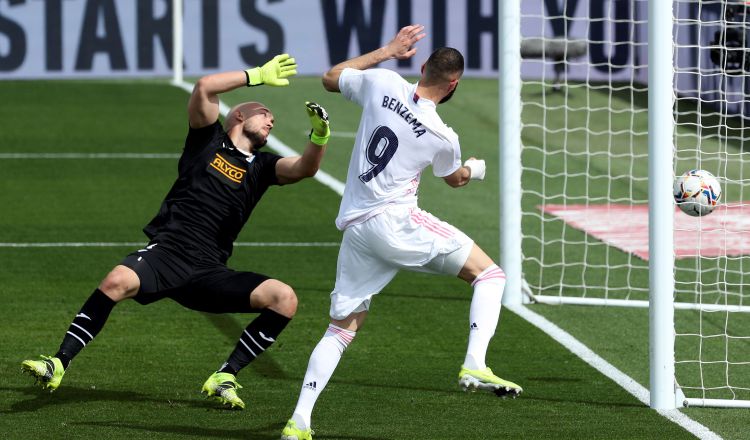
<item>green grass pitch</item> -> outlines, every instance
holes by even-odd
[[[223,362],[252,315],[209,315],[186,310],[167,300],[145,307],[129,301],[115,308],[104,330],[72,363],[59,390],[51,395],[33,386],[31,379],[20,374],[21,359],[54,353],[72,317],[105,274],[135,247],[91,248],[0,248],[0,436],[8,439],[81,438],[102,439],[177,438],[275,439],[293,410],[309,355],[327,326],[328,296],[335,278],[337,247],[237,247],[229,266],[264,273],[291,284],[300,298],[299,313],[275,345],[238,377],[246,411],[225,410],[198,394],[203,380]],[[499,375],[523,385],[525,392],[517,400],[502,400],[487,394],[466,394],[458,390],[456,376],[465,351],[470,288],[455,279],[402,272],[374,301],[367,323],[348,350],[312,415],[317,439],[685,439],[691,435],[652,410],[515,314],[504,310],[487,361]],[[141,228],[151,219],[176,175],[176,159],[4,159],[0,160],[0,242],[144,242]],[[186,92],[159,81],[80,81],[48,82],[0,81],[0,153],[179,153],[186,131]],[[467,232],[494,258],[498,257],[498,176],[492,170],[497,162],[497,87],[494,81],[466,79],[452,102],[440,108],[445,121],[460,134],[465,155],[488,159],[488,180],[455,191],[427,172],[419,192],[422,207]],[[333,225],[340,196],[313,180],[268,191],[238,240],[252,242],[337,242],[341,237]],[[549,317],[639,382],[648,387],[647,310],[538,307],[534,309]],[[249,88],[223,96],[229,105],[252,98],[268,104],[276,116],[275,136],[293,148],[305,146],[307,122],[303,101],[316,100],[328,109],[334,132],[355,132],[360,110],[340,96],[324,92],[318,78],[296,78],[288,88]],[[746,410],[689,409],[684,412],[727,439],[746,438]],[[352,138],[333,137],[322,169],[344,181]]]

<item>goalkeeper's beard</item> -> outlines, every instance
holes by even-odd
[[[263,136],[260,132],[253,132],[245,129],[244,133],[252,145],[254,150],[258,150],[264,146],[265,146],[267,142],[267,138]]]

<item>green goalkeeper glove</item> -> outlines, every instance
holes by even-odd
[[[306,110],[312,126],[312,129],[310,133],[310,141],[315,144],[321,146],[326,145],[330,137],[330,131],[328,115],[324,108],[318,104],[313,102],[305,102]]]
[[[263,84],[274,86],[286,86],[290,83],[287,78],[297,74],[296,68],[297,66],[294,58],[287,54],[276,55],[272,60],[267,62],[261,67],[257,67],[245,70],[247,78],[247,86],[255,86]]]

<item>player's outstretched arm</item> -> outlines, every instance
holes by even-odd
[[[297,73],[295,60],[286,54],[276,56],[262,66],[240,71],[235,71],[213,74],[202,77],[195,85],[188,104],[189,123],[192,128],[200,128],[212,124],[219,118],[219,100],[218,95],[244,86],[255,86],[265,84],[276,86],[285,86],[290,83],[287,78]]]
[[[465,161],[463,166],[448,176],[444,177],[445,182],[452,187],[459,187],[464,186],[469,183],[470,180],[483,180],[485,176],[486,166],[485,162],[486,161],[472,157]]]
[[[364,70],[373,67],[382,62],[392,59],[406,59],[411,57],[415,54],[417,50],[414,44],[426,36],[423,25],[414,24],[402,28],[394,38],[387,45],[366,54],[356,57],[333,66],[329,71],[324,74],[322,81],[325,89],[331,92],[340,92],[338,84],[339,77],[342,71],[346,68],[352,68],[360,70]]]
[[[300,156],[288,157],[279,159],[276,164],[276,172],[279,183],[285,184],[294,183],[304,178],[314,176],[318,171],[330,134],[330,129],[328,115],[323,107],[313,102],[306,102],[306,111],[311,123],[310,141],[307,146],[304,153]]]
[[[199,128],[207,126],[214,123],[218,119],[219,113],[219,101],[218,94],[232,90],[246,85],[245,73],[242,71],[234,71],[208,75],[201,78],[196,82],[188,104],[188,114],[190,127],[195,128]]]

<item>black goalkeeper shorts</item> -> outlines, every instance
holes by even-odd
[[[200,263],[196,264],[190,261],[178,251],[159,244],[151,244],[146,247],[130,254],[120,263],[136,272],[140,280],[140,288],[134,299],[141,304],[148,304],[168,297],[189,309],[212,313],[253,313],[261,311],[250,306],[250,293],[270,277],[252,272],[242,272],[233,270],[220,263],[212,264]]]

